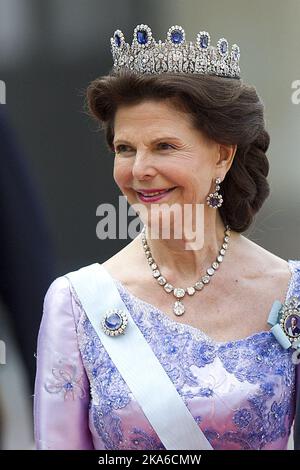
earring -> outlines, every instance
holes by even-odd
[[[220,186],[219,185],[221,182],[221,178],[216,178],[215,182],[216,186],[215,191],[214,193],[210,193],[206,200],[207,201],[207,205],[213,208],[216,208],[221,207],[221,206],[223,202],[222,195],[217,192],[220,190]]]

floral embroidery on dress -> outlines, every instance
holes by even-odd
[[[123,442],[123,435],[120,417],[113,413],[111,408],[109,412],[104,410],[103,410],[101,406],[92,405],[91,409],[91,413],[93,424],[99,436],[101,437],[106,449],[117,450]]]
[[[268,332],[261,332],[263,333],[245,339],[243,342],[230,342],[220,346],[218,351],[218,355],[227,371],[234,374],[239,381],[247,381],[254,384],[263,381],[268,374],[274,374],[280,376],[286,385],[291,385],[291,379],[293,376],[294,366],[291,360],[291,351],[283,350],[281,346],[277,341],[273,341]],[[280,361],[277,360],[280,355]]]
[[[164,450],[165,448],[161,442],[157,437],[153,436],[148,436],[150,435],[143,430],[135,427],[134,427],[130,434],[130,444],[128,447],[129,450],[134,450],[138,449],[147,450]]]
[[[65,363],[57,367],[52,369],[53,378],[47,381],[44,386],[47,392],[55,394],[61,393],[65,400],[74,400],[78,398],[85,398],[85,391],[83,387],[82,380],[82,375],[79,376],[77,373],[77,369],[75,365]]]
[[[264,331],[241,340],[217,343],[195,328],[172,321],[156,308],[130,294],[119,281],[116,284],[122,299],[140,330],[149,344],[182,398],[214,449],[254,449],[273,448],[283,448],[286,444],[293,420],[295,393],[295,366],[291,358],[291,351],[283,349],[270,332]],[[163,445],[132,395],[128,387],[106,351],[77,299],[76,303],[81,313],[77,328],[79,345],[83,361],[91,386],[90,418],[97,434],[103,443],[104,449],[164,449]],[[300,283],[293,278],[290,284],[291,294]],[[300,279],[300,266],[298,275]]]

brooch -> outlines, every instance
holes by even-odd
[[[293,297],[283,304],[277,300],[274,302],[268,319],[268,324],[272,326],[271,331],[285,350],[291,347],[296,349],[300,347],[300,301],[298,297]]]
[[[128,324],[128,317],[124,310],[120,309],[110,309],[105,312],[105,314],[101,324],[104,331],[108,336],[116,336],[124,333],[126,328]]]

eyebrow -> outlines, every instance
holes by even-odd
[[[155,143],[164,141],[168,140],[172,140],[177,142],[180,143],[181,141],[177,137],[173,136],[163,136],[158,138],[157,138],[152,141],[151,140],[151,144],[155,144]],[[128,140],[120,138],[114,141],[113,140],[113,145],[118,145],[116,144],[121,143],[131,145],[129,141]]]

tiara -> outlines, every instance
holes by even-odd
[[[138,74],[158,74],[166,72],[179,73],[194,73],[214,75],[233,78],[240,78],[240,70],[239,66],[240,52],[239,45],[233,44],[230,51],[228,41],[224,38],[219,39],[216,47],[210,45],[210,36],[208,32],[202,31],[198,33],[195,42],[185,40],[185,30],[180,26],[176,25],[169,28],[165,42],[157,41],[153,38],[151,29],[148,25],[140,24],[135,27],[133,36],[133,40],[131,45],[125,42],[125,38],[123,33],[120,29],[116,30],[111,38],[111,49],[114,62],[112,71],[117,72],[122,69],[126,68]]]

